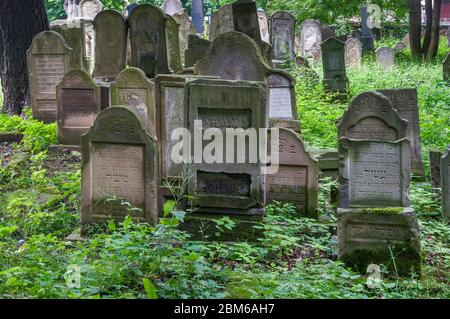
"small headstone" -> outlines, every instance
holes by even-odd
[[[112,218],[120,220],[129,215],[140,221],[154,224],[158,222],[158,152],[155,138],[149,135],[136,114],[129,108],[122,106],[113,106],[99,113],[89,132],[82,136],[81,203],[81,221],[83,225],[94,223],[103,223]],[[138,209],[130,211],[128,205],[121,204],[125,202]]]
[[[417,177],[425,178],[425,171],[422,156],[420,139],[419,110],[417,93],[417,89],[390,89],[386,90],[377,90],[390,99],[393,107],[402,119],[408,121],[407,132],[406,138],[410,141],[412,165],[412,173]]]
[[[449,52],[443,62],[443,80],[449,83],[450,85],[450,54]]]
[[[82,70],[72,70],[65,74],[63,80],[57,85],[57,130],[58,140],[60,144],[69,145],[80,145],[80,139],[81,135],[86,133],[94,123],[95,116],[100,112],[100,89],[92,80],[88,73]]]
[[[174,15],[177,13],[182,12],[184,12],[184,9],[182,3],[179,1],[181,0],[165,0],[162,6],[162,8],[166,14],[173,16]]]
[[[322,62],[323,66],[324,78],[323,82],[324,86],[327,91],[342,93],[346,93],[348,89],[348,79],[346,74],[345,57],[345,43],[342,42],[333,37],[330,37],[325,41],[321,43]]]
[[[52,24],[50,28],[51,31],[55,31],[63,36],[67,45],[71,48],[69,55],[69,69],[79,69],[88,70],[88,64],[86,59],[85,46],[85,37],[84,24],[80,23],[81,24],[74,25],[66,22],[59,24]]]
[[[168,62],[166,36],[166,17],[163,11],[158,7],[151,5],[145,4],[139,6],[133,10],[128,19],[130,31],[131,53],[131,66],[140,68],[144,71],[147,77],[152,78],[157,74],[170,74]]]
[[[110,88],[111,102],[112,105],[121,105],[129,107],[139,115],[142,122],[143,122],[149,133],[156,136],[155,112],[154,88],[154,84],[150,81],[147,78],[142,70],[135,68],[125,68],[118,76],[116,80],[112,83]]]
[[[395,63],[395,52],[393,49],[386,47],[381,47],[376,50],[376,63],[380,66],[385,70],[389,70],[393,68]]]
[[[211,42],[207,40],[201,38],[196,35],[188,35],[188,47],[185,52],[185,58],[184,67],[187,68],[193,67],[196,63],[205,57],[207,53],[211,46]]]
[[[293,61],[295,58],[295,30],[296,20],[294,16],[288,12],[284,11],[276,11],[270,18],[270,35],[271,41],[273,48],[273,59],[276,61]]]
[[[440,167],[441,163],[442,152],[430,150],[429,153],[430,164],[429,162],[431,182],[433,188],[441,188],[440,181],[441,183],[441,171]]]
[[[203,4],[203,0],[192,0],[192,22],[195,28],[197,34],[203,34],[204,30],[204,23],[205,23],[204,19]]]
[[[120,12],[113,10],[103,10],[94,18],[95,41],[96,39],[95,62],[93,76],[96,79],[104,81],[113,81],[126,66],[127,56],[127,25],[125,17]]]
[[[267,73],[271,71],[271,67],[267,65],[259,47],[255,41],[243,33],[239,32],[229,32],[221,35],[213,41],[212,45],[205,58],[197,62],[195,67],[197,75],[203,75],[216,76],[222,79],[233,80],[264,81]]]
[[[180,48],[179,31],[179,25],[173,17],[167,14],[165,21],[166,46],[167,48],[167,56],[170,73],[176,73],[182,70],[181,55]]]
[[[269,25],[269,19],[266,12],[263,10],[259,9],[257,10],[258,20],[261,36],[261,40],[266,42],[269,43],[270,43]]]
[[[273,147],[279,146],[279,168],[276,174],[267,175],[266,188],[267,203],[274,201],[294,204],[299,212],[313,218],[317,218],[318,184],[318,173],[317,164],[306,151],[300,135],[288,129],[280,128],[278,145],[273,145]]]
[[[370,20],[371,20],[370,16],[369,7],[367,6],[363,6],[360,8],[361,22],[361,31],[362,33],[361,40],[363,44],[364,51],[373,51],[375,48],[374,38],[372,34],[372,29],[370,25]]]
[[[398,42],[394,47],[395,52],[401,52],[403,51],[408,47],[404,44],[406,43],[400,42]]]
[[[34,37],[31,46],[27,52],[27,61],[30,89],[31,105],[33,113],[33,117],[46,123],[55,122],[57,106],[56,99],[56,87],[62,80],[69,67],[69,55],[71,49],[67,46],[63,37],[59,34],[53,31],[43,31]]]
[[[450,218],[450,146],[449,144],[447,151],[441,159],[441,178],[442,198],[442,216],[449,220]]]
[[[305,58],[309,59],[312,58],[316,61],[319,61],[321,57],[320,45],[322,42],[322,36],[321,25],[319,21],[315,20],[305,20],[302,24],[300,28],[300,55]]]
[[[409,33],[405,33],[407,34],[403,37],[402,41],[406,46],[408,49],[410,46],[410,40]]]
[[[97,14],[101,12],[103,8],[103,7],[102,3],[98,0],[82,0],[80,3],[81,16],[86,19],[94,20]]]
[[[361,41],[359,39],[355,38],[349,38],[345,43],[345,53],[346,65],[349,66],[361,66],[362,62],[363,45]]]
[[[195,29],[190,20],[188,15],[184,12],[180,12],[175,14],[174,13],[173,17],[180,26],[179,29],[179,40],[180,46],[179,44],[182,64],[185,65],[185,55],[186,51],[188,48],[188,40],[190,35],[196,35],[196,33]]]

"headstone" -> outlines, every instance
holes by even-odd
[[[126,17],[128,17],[134,9],[138,7],[139,5],[137,3],[133,3],[129,5],[128,5],[125,10],[126,12]]]
[[[57,85],[57,130],[58,140],[60,144],[69,145],[80,145],[80,139],[81,135],[86,133],[94,123],[95,116],[100,112],[100,89],[92,80],[89,74],[82,70],[72,70],[65,74],[63,80]]]
[[[79,69],[88,70],[88,64],[86,59],[85,46],[85,37],[84,24],[81,23],[77,25],[73,25],[65,21],[62,23],[52,24],[50,28],[51,31],[55,31],[63,36],[67,45],[71,48],[69,55],[69,64],[68,69]]]
[[[441,163],[440,163],[442,155],[443,155],[441,151],[430,150],[429,152],[430,164],[429,162],[431,184],[433,188],[438,189],[436,188],[441,188],[441,183],[440,185],[441,179]]]
[[[336,34],[333,28],[326,24],[324,24],[321,26],[322,30],[322,41],[324,41],[331,37],[336,37]]]
[[[130,30],[130,38],[132,55],[131,66],[140,68],[145,72],[147,77],[152,78],[157,74],[165,74],[169,73],[166,38],[166,17],[162,10],[155,6],[145,4],[139,6],[133,10],[128,19]]]
[[[197,34],[203,34],[204,30],[204,23],[205,23],[204,19],[203,4],[203,0],[192,0],[192,14],[191,12],[192,18],[192,22],[195,28]]]
[[[327,91],[342,93],[346,93],[348,88],[348,79],[346,74],[345,57],[345,44],[333,37],[331,37],[321,43],[322,62],[323,66],[324,78],[323,82],[324,86]]]
[[[450,146],[449,144],[447,151],[441,159],[441,178],[442,198],[442,216],[448,220],[450,219]]]
[[[196,36],[196,32],[194,27],[191,22],[188,15],[184,12],[180,12],[173,15],[173,16],[177,23],[180,25],[179,30],[180,55],[181,57],[182,65],[185,65],[185,55],[186,51],[188,48],[189,40],[189,36],[191,35]]]
[[[102,3],[98,0],[82,0],[80,3],[81,16],[84,18],[92,20],[96,17],[96,15],[102,11],[103,7]]]
[[[260,9],[258,9],[257,12],[259,27],[260,28],[261,40],[266,42],[269,43],[270,43],[269,25],[269,19],[265,11]]]
[[[193,176],[189,183],[188,191],[189,195],[198,199],[199,212],[249,215],[252,216],[264,214],[264,197],[263,186],[266,178],[261,172],[263,165],[261,158],[254,153],[250,154],[250,143],[245,142],[244,149],[236,145],[243,143],[234,143],[234,150],[224,147],[222,156],[218,155],[220,163],[213,162],[209,164],[205,161],[196,164]],[[266,89],[263,83],[244,81],[229,81],[205,79],[200,79],[186,83],[186,105],[188,109],[189,119],[188,125],[192,136],[200,129],[195,127],[195,121],[202,121],[202,129],[214,128],[223,132],[227,129],[241,129],[245,130],[253,128],[256,140],[261,141],[259,128],[267,128]],[[227,160],[232,152],[246,158],[242,163],[237,163],[235,158],[232,164]],[[249,160],[256,155],[255,161]],[[228,134],[224,139],[229,138]],[[202,151],[205,149],[201,146]]]
[[[261,34],[259,26],[257,11],[256,3],[252,0],[238,0],[232,4],[233,17],[234,31],[243,32],[257,42],[261,42]]]
[[[379,66],[386,70],[389,70],[393,68],[395,63],[395,52],[393,49],[386,47],[381,47],[376,50],[376,61]]]
[[[361,29],[362,35],[361,40],[363,44],[364,51],[372,51],[375,49],[374,38],[372,34],[372,30],[370,24],[370,16],[369,7],[367,6],[363,6],[360,8],[361,22]]]
[[[170,73],[176,73],[182,70],[181,55],[180,48],[179,31],[180,33],[179,27],[180,27],[176,21],[171,15],[167,15],[165,21],[166,47],[167,45],[167,56]]]
[[[402,41],[406,46],[408,49],[410,46],[410,37],[408,32],[403,38]]]
[[[179,1],[181,0],[165,0],[162,6],[162,8],[166,14],[173,16],[174,15],[177,13],[182,12],[184,12],[184,9],[182,3]]]
[[[420,140],[419,109],[418,104],[417,89],[390,89],[388,90],[377,90],[381,93],[389,98],[393,107],[401,118],[408,121],[406,136],[410,142],[412,166],[412,173],[417,177],[425,178],[425,171],[422,159],[421,145]]]
[[[443,62],[443,80],[449,83],[450,85],[450,54],[449,52]]]
[[[197,62],[195,67],[197,75],[203,75],[216,76],[222,79],[231,80],[264,81],[267,73],[271,71],[271,67],[267,65],[260,49],[256,42],[246,35],[240,32],[229,32],[221,35],[213,41],[212,45],[205,58]]]
[[[356,38],[349,38],[345,43],[345,55],[346,65],[349,66],[361,66],[362,64],[363,43],[358,39]]]
[[[113,81],[126,66],[127,56],[127,24],[125,18],[120,12],[113,10],[103,10],[94,18],[94,28],[96,35],[96,39],[95,64],[93,74],[93,78],[105,81]]]
[[[81,14],[79,6],[80,0],[65,0],[63,5],[67,16],[67,19],[71,19],[75,18],[80,17]]]
[[[210,24],[209,29],[209,41],[213,41],[222,34],[229,32],[234,31],[233,10],[231,3],[221,7],[212,15]]]
[[[185,58],[184,67],[187,68],[193,67],[196,63],[205,57],[207,53],[211,46],[211,42],[207,40],[201,38],[196,35],[188,35],[188,47],[185,52]]]
[[[407,47],[403,42],[398,42],[394,47],[394,51],[396,52],[400,52],[404,51]]]
[[[300,136],[295,132],[288,129],[281,128],[279,131],[279,142],[272,147],[278,146],[279,150],[279,168],[276,174],[267,175],[266,188],[267,203],[274,201],[294,204],[298,212],[310,217],[317,218],[318,184],[318,173],[317,164],[306,151]]]
[[[319,61],[321,57],[321,50],[320,45],[322,42],[322,36],[321,25],[319,21],[315,20],[305,20],[302,24],[300,28],[300,55],[305,58],[309,59],[312,58],[316,61]]]
[[[156,115],[154,93],[154,83],[147,79],[147,78],[142,70],[135,68],[126,68],[120,73],[115,81],[111,85],[110,92],[112,105],[121,105],[129,107],[138,115],[150,134],[156,136],[156,126],[155,119]]]
[[[297,56],[296,59],[296,66],[299,68],[308,68],[310,67],[309,64],[308,60],[300,56]]]
[[[69,66],[69,57],[70,49],[66,44],[64,38],[59,34],[53,31],[44,31],[34,37],[31,46],[27,52],[27,63],[30,88],[31,105],[33,113],[33,117],[46,123],[56,122],[56,87],[61,81]]]
[[[284,11],[277,11],[271,16],[270,21],[270,35],[271,41],[273,48],[273,58],[275,61],[279,61],[283,62],[288,61],[293,61],[295,58],[295,27],[296,21],[295,17],[288,12]]]
[[[149,135],[136,114],[131,109],[121,106],[114,106],[100,112],[89,132],[82,136],[81,209],[81,221],[83,225],[94,223],[101,223],[113,218],[121,221],[125,216],[130,215],[142,222],[156,224],[158,220],[158,152],[155,138]],[[123,201],[140,210],[129,211],[127,206],[121,204]]]

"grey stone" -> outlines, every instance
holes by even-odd
[[[442,152],[438,151],[430,150],[429,152],[430,164],[429,162],[430,171],[430,175],[431,183],[432,187],[437,189],[442,187],[441,186],[440,184],[441,180],[441,162]]]
[[[193,67],[199,61],[203,59],[206,55],[211,46],[211,42],[207,40],[201,38],[196,35],[188,35],[188,47],[185,53],[185,58],[184,67],[189,68]]]
[[[103,10],[103,6],[101,2],[98,0],[82,0],[79,5],[80,6],[81,14],[82,17],[88,19],[93,20],[96,16],[99,13]]]
[[[300,51],[300,55],[307,59],[314,59],[314,61],[320,61],[321,57],[321,50],[320,45],[322,41],[321,23],[317,20],[305,20],[302,24],[300,28],[300,45],[299,43]]]
[[[296,20],[293,15],[286,11],[276,11],[270,18],[270,37],[273,48],[273,59],[276,61],[294,61],[295,57],[295,30]]]
[[[222,34],[229,32],[234,31],[233,11],[231,3],[221,7],[212,15],[210,24],[209,29],[209,41],[213,41]]]
[[[184,12],[180,12],[173,15],[173,16],[177,23],[180,25],[179,30],[179,42],[180,54],[182,63],[185,67],[185,56],[186,50],[190,47],[188,46],[189,42],[189,36],[193,35],[194,37],[196,34],[195,29],[190,20],[188,15]]]
[[[321,26],[322,30],[322,41],[324,41],[331,37],[336,37],[336,34],[333,28],[330,26],[326,24],[324,24]]]
[[[441,178],[442,198],[442,216],[448,220],[450,220],[450,145],[449,145],[445,154],[441,159]]]
[[[204,19],[203,4],[203,0],[192,0],[192,21],[195,28],[197,34],[203,34],[204,30]]]
[[[355,38],[349,38],[345,43],[345,55],[346,65],[349,66],[356,66],[358,67],[362,65],[363,45],[361,41],[359,39]]]
[[[182,70],[181,56],[179,34],[180,30],[179,25],[173,17],[167,14],[165,21],[165,27],[166,41],[168,64],[170,73],[176,73]]]
[[[348,79],[346,74],[345,57],[345,44],[333,37],[328,38],[328,39],[321,43],[322,60],[324,76],[323,83],[326,90],[328,91],[340,93],[346,93],[348,89]]]
[[[390,70],[394,67],[395,61],[395,52],[393,49],[386,47],[380,47],[375,51],[376,53],[376,63],[384,69],[386,70]]]
[[[182,3],[181,4],[180,0],[165,0],[162,6],[162,8],[166,14],[173,16],[177,13],[182,12],[184,12],[184,9]]]
[[[269,43],[270,43],[269,23],[269,19],[266,12],[263,10],[258,9],[257,12],[258,20],[261,36],[261,40],[266,42]]]
[[[398,42],[394,47],[395,52],[400,52],[404,51],[407,47],[405,43],[401,42]]]

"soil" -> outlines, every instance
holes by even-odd
[[[53,177],[57,174],[63,172],[74,172],[80,169],[81,158],[81,154],[77,151],[75,151],[61,147],[56,148],[48,150],[48,158],[44,161],[43,166],[47,171],[48,177]]]

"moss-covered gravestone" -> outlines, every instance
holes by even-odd
[[[449,145],[446,153],[441,159],[441,178],[442,198],[442,216],[450,221],[450,145]]]
[[[310,59],[311,58],[315,61],[320,61],[321,57],[321,52],[320,43],[322,43],[322,38],[321,25],[319,20],[313,20],[309,19],[304,21],[300,27],[299,53],[300,56],[306,59]]]
[[[81,189],[81,224],[100,223],[105,222],[111,218],[122,220],[125,216],[129,215],[143,222],[154,224],[158,221],[158,152],[155,138],[148,133],[138,115],[128,107],[120,106],[113,106],[99,113],[94,124],[88,133],[82,136],[82,166]]]
[[[185,57],[184,64],[185,68],[189,68],[193,67],[197,62],[205,57],[207,53],[211,46],[211,42],[207,40],[203,39],[196,35],[188,35],[188,47],[185,52]]]
[[[331,37],[321,43],[321,49],[323,69],[324,78],[323,80],[323,84],[326,90],[328,91],[340,93],[347,93],[348,89],[348,79],[346,74],[345,51],[345,43],[339,40],[334,37]]]
[[[286,11],[276,11],[270,18],[270,37],[273,48],[273,57],[274,63],[283,63],[295,60],[295,28],[296,20],[293,15]]]
[[[394,67],[395,61],[395,52],[393,49],[386,47],[380,47],[375,51],[376,55],[376,63],[385,70],[390,70]]]
[[[349,38],[345,43],[345,55],[346,65],[349,66],[354,66],[358,67],[362,65],[363,45],[361,41],[359,39],[355,38]]]
[[[182,70],[181,55],[180,49],[179,32],[179,25],[173,16],[167,15],[165,19],[165,26],[166,42],[168,65],[170,73],[176,73]]]
[[[181,64],[185,67],[185,61],[186,61],[185,57],[186,51],[189,46],[189,36],[196,36],[196,32],[194,27],[188,15],[183,11],[180,12],[176,13],[172,16],[180,26],[179,29],[179,43],[181,60]]]
[[[95,117],[100,111],[100,89],[92,80],[88,73],[82,70],[72,70],[65,74],[63,80],[57,85],[57,128],[58,142],[65,145],[80,145],[80,139],[81,135],[87,132],[93,124]]]

